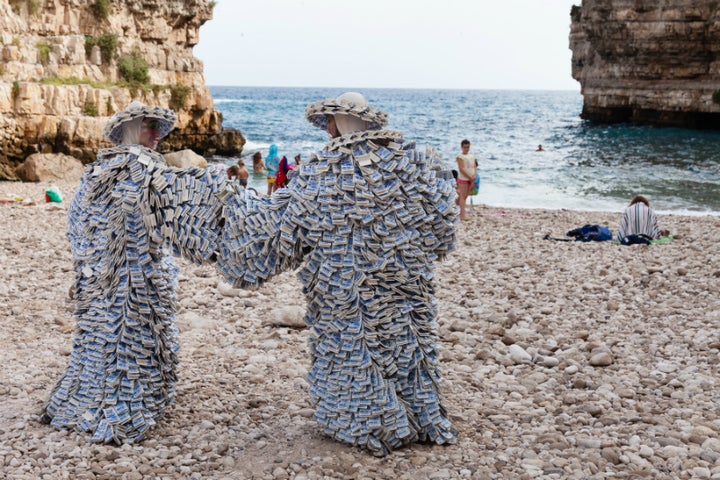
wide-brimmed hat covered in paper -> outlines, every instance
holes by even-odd
[[[341,95],[334,99],[329,99],[313,103],[307,106],[305,115],[308,121],[318,128],[326,131],[328,122],[325,115],[347,115],[354,116],[366,122],[368,130],[377,130],[382,128],[387,125],[388,117],[386,113],[373,107],[368,105],[366,100],[362,94],[354,92],[349,92]]]
[[[132,101],[125,109],[114,114],[106,125],[103,130],[103,135],[109,140],[117,145],[121,144],[123,139],[123,130],[122,125],[126,122],[139,118],[151,118],[158,121],[158,126],[159,140],[168,135],[173,128],[176,121],[176,115],[172,110],[161,107],[150,107],[138,101]]]

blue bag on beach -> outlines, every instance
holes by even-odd
[[[587,224],[582,227],[567,232],[565,236],[574,237],[576,241],[581,241],[585,242],[592,241],[608,241],[612,239],[612,232],[608,227]]]

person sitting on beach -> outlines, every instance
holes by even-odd
[[[458,165],[457,190],[458,194],[457,203],[460,208],[460,220],[467,220],[466,211],[466,202],[475,181],[477,170],[476,156],[469,153],[471,144],[469,140],[465,139],[461,143],[461,154],[457,156],[456,160]]]
[[[299,275],[307,301],[306,321],[311,327],[309,346],[311,365],[308,378],[316,420],[326,434],[338,440],[366,448],[378,456],[415,441],[449,444],[456,442],[456,433],[441,402],[437,322],[438,308],[434,293],[434,264],[454,249],[457,210],[451,172],[443,171],[438,158],[416,151],[414,142],[405,141],[399,131],[384,130],[388,115],[370,106],[360,93],[346,93],[334,99],[313,103],[306,108],[307,121],[329,133],[331,141],[304,163],[287,187],[268,197],[259,198],[242,193],[231,196],[225,208],[227,222],[217,266],[220,273],[236,287],[254,288],[286,270],[300,268]]]
[[[99,150],[96,162],[87,167],[68,210],[69,237],[75,275],[74,297],[77,326],[67,370],[54,387],[41,413],[40,420],[56,427],[87,432],[95,442],[133,443],[142,439],[147,430],[154,426],[174,399],[178,356],[178,330],[175,324],[177,270],[173,253],[197,264],[211,261],[216,251],[222,210],[217,196],[226,190],[225,174],[221,169],[191,167],[186,169],[170,168],[155,149],[159,140],[172,130],[177,117],[172,110],[150,106],[134,101],[110,119],[103,131],[104,136],[117,146]]]
[[[269,196],[273,191],[277,190],[276,181],[277,172],[279,167],[280,159],[278,155],[278,146],[275,144],[271,144],[269,148],[269,153],[265,159],[266,177],[268,187],[267,192]]]
[[[299,154],[297,154],[294,158],[295,165],[299,167],[301,164],[301,155]]]
[[[249,172],[245,166],[244,161],[240,159],[237,164],[238,169],[237,177],[240,185],[246,188],[248,184]]]
[[[632,199],[628,207],[626,207],[623,213],[616,236],[617,240],[622,243],[623,239],[631,235],[644,236],[651,240],[660,238],[660,231],[655,213],[651,207],[649,202],[643,195],[636,195]]]
[[[252,159],[253,161],[253,169],[254,173],[262,174],[266,172],[265,165],[260,151],[256,151],[253,155]]]

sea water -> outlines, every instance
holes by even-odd
[[[247,141],[242,154],[248,169],[252,172],[252,154],[259,150],[265,156],[271,143],[276,143],[290,161],[299,153],[304,161],[328,142],[328,135],[305,120],[304,112],[307,105],[318,100],[333,98],[346,91],[357,90],[364,94],[370,104],[388,113],[390,129],[399,131],[423,149],[427,144],[438,151],[449,168],[455,168],[461,140],[468,139],[472,142],[471,151],[478,157],[481,182],[479,194],[471,199],[473,203],[493,206],[604,211],[621,211],[635,194],[645,195],[660,213],[705,214],[720,215],[720,132],[622,125],[599,125],[581,120],[582,98],[579,92],[565,91],[371,89],[230,87],[209,87],[217,109],[223,113],[225,126],[241,130]],[[250,185],[263,193],[268,189],[262,174],[251,174]],[[222,163],[233,164],[237,158],[217,158]],[[535,151],[542,144],[543,152]]]

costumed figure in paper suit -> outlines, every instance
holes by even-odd
[[[102,133],[117,146],[100,150],[96,161],[87,167],[68,211],[69,232],[75,275],[74,297],[77,326],[68,368],[52,391],[40,419],[56,427],[88,432],[96,442],[136,442],[153,426],[174,398],[178,346],[175,322],[177,269],[172,255],[180,255],[198,264],[213,259],[219,233],[221,208],[217,196],[225,187],[225,173],[218,170],[194,168],[180,169],[168,167],[160,154],[155,150],[158,140],[169,133],[177,119],[173,111],[159,107],[149,107],[133,101],[127,108],[112,117]]]
[[[325,433],[338,440],[361,446],[380,456],[411,442],[454,443],[457,439],[440,399],[437,333],[437,304],[434,298],[434,263],[444,258],[454,247],[457,212],[452,174],[441,170],[432,157],[416,151],[414,142],[406,142],[398,131],[382,130],[388,115],[368,105],[361,93],[346,93],[335,99],[309,104],[305,115],[312,124],[329,132],[332,138],[324,148],[293,172],[289,186],[260,199],[241,190],[228,200],[227,217],[217,267],[230,282],[239,287],[256,287],[280,272],[302,266],[299,275],[307,301],[306,323],[311,327],[310,341],[311,367],[308,376],[316,419]]]

